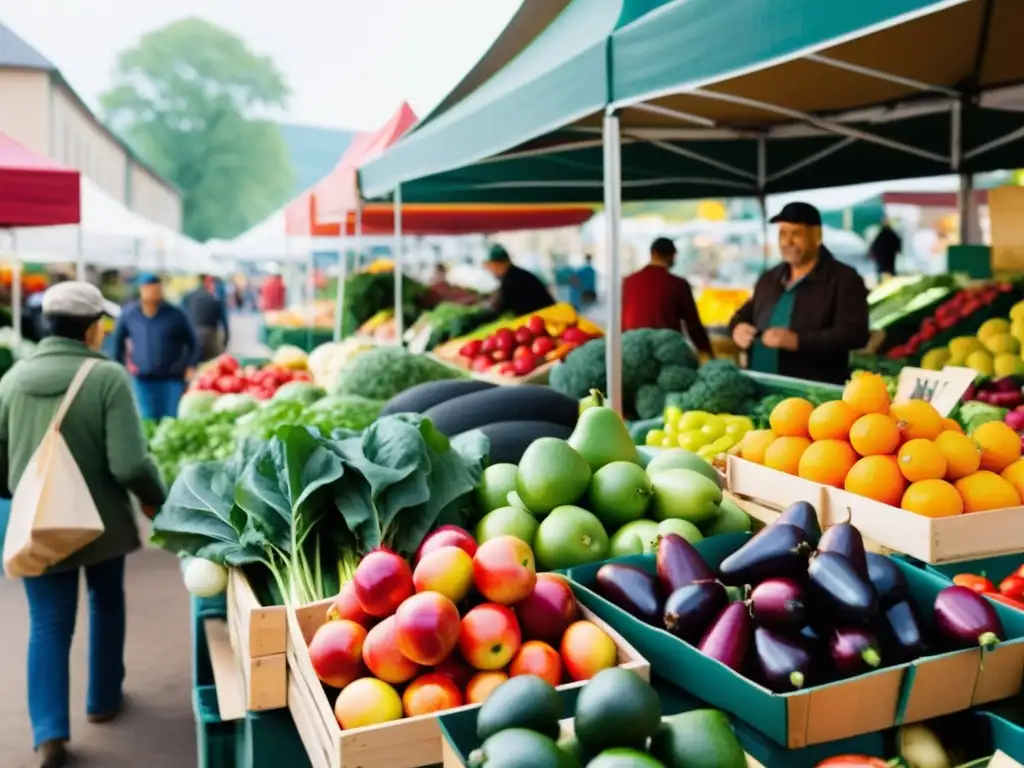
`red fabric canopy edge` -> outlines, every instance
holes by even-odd
[[[0,228],[67,225],[81,223],[80,176],[78,171],[64,167],[49,158],[38,155],[6,135],[0,132]]]

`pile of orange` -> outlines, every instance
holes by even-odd
[[[916,400],[892,404],[885,381],[875,374],[859,373],[847,383],[841,399],[814,406],[809,400],[793,397],[780,402],[770,415],[770,429],[748,432],[740,445],[740,457],[773,469],[838,488],[931,518],[1020,506],[1024,497],[1024,461],[1021,457],[1021,440],[1016,432],[1000,421],[980,425],[968,437],[955,420],[942,417],[928,401]]]

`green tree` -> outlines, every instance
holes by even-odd
[[[260,118],[258,114],[287,106],[288,86],[270,58],[253,53],[239,36],[203,20],[189,17],[147,34],[117,57],[112,88],[100,97],[105,119],[154,168],[182,190],[184,231],[198,241],[235,237],[285,203],[292,187],[293,171],[281,133],[276,123]]]

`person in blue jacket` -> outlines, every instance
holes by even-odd
[[[143,419],[158,420],[176,415],[178,403],[197,364],[200,351],[195,330],[187,314],[180,308],[165,301],[160,278],[154,274],[146,273],[139,277],[139,300],[126,306],[121,314],[114,332],[113,346],[116,361],[127,364],[132,375],[136,395]]]

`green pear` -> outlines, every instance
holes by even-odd
[[[615,461],[627,461],[640,465],[641,461],[638,451],[621,417],[612,409],[603,405],[604,399],[600,392],[593,390],[590,396],[596,401],[582,412],[572,433],[566,442],[586,460],[593,472]]]

